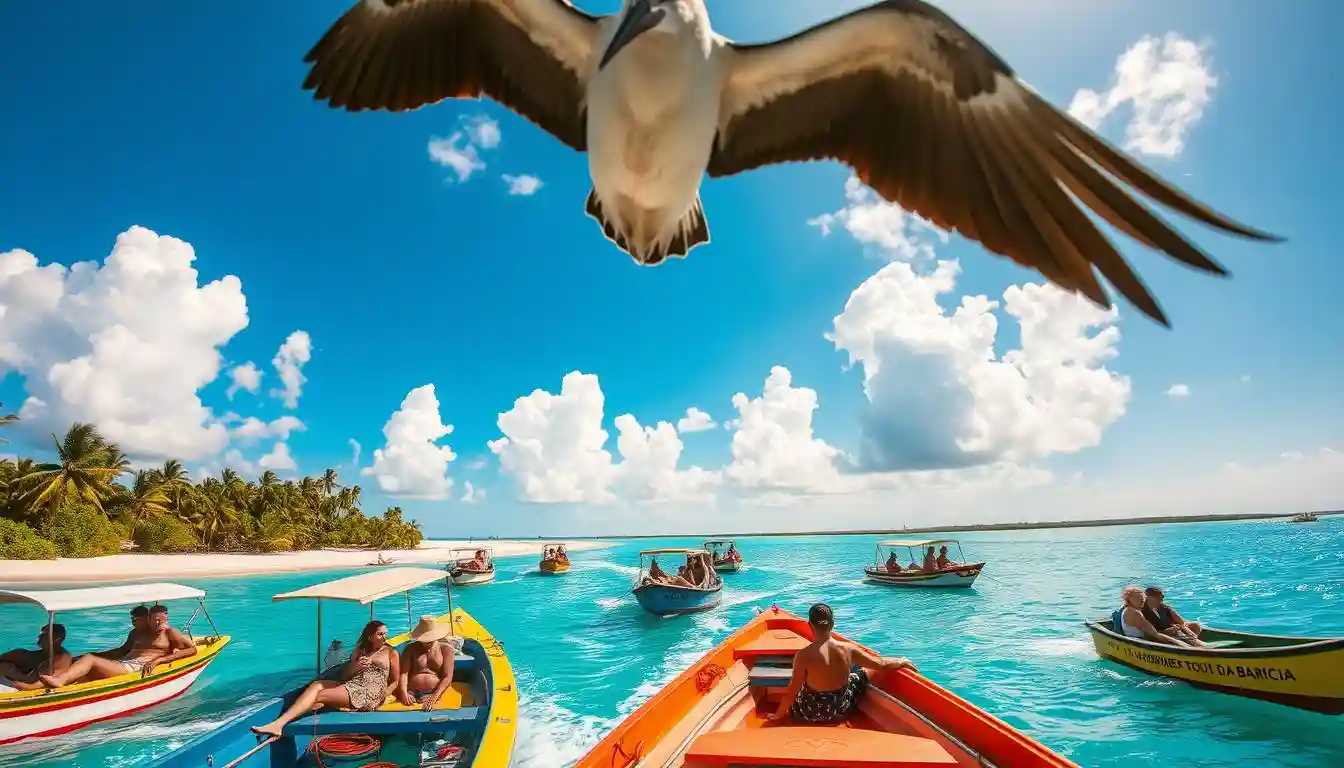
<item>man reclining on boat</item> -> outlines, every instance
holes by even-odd
[[[132,629],[123,645],[109,652],[85,654],[75,659],[64,672],[39,676],[40,681],[49,688],[57,688],[74,681],[82,682],[109,678],[138,672],[145,676],[151,675],[158,665],[189,657],[197,653],[197,648],[192,641],[168,625],[168,608],[162,605],[156,605],[139,614],[140,606],[132,610]]]
[[[51,643],[48,638],[48,626],[42,626],[38,635],[38,650],[14,649],[0,655],[0,692],[10,692],[16,690],[36,690],[44,687],[39,680],[39,675],[63,671],[71,665],[72,657],[62,646],[67,633],[63,624],[51,624]],[[48,668],[49,660],[52,666]]]
[[[1122,592],[1122,607],[1112,614],[1112,620],[1116,625],[1114,630],[1127,637],[1180,646],[1190,645],[1179,638],[1159,632],[1143,614],[1144,598],[1144,591],[1136,585],[1129,585]]]
[[[314,679],[297,697],[294,702],[275,721],[250,729],[257,734],[279,737],[285,725],[305,714],[322,706],[345,707],[359,711],[372,711],[382,705],[386,698],[398,689],[400,678],[400,657],[387,642],[388,633],[384,622],[374,620],[367,623],[362,631],[351,659],[345,666],[341,680]]]
[[[792,678],[776,711],[765,716],[766,721],[779,721],[788,716],[796,721],[813,724],[831,724],[843,721],[856,711],[870,682],[864,668],[875,670],[909,668],[915,671],[915,667],[907,658],[888,658],[876,656],[855,645],[834,639],[832,633],[834,622],[833,612],[827,604],[819,603],[811,607],[808,618],[814,637],[811,643],[797,652],[794,658]]]
[[[688,587],[692,586],[687,580],[680,575],[672,575],[665,573],[655,558],[650,561],[648,572],[644,580],[644,584],[660,584],[676,586],[684,586]]]
[[[453,682],[455,655],[460,645],[444,641],[451,629],[449,624],[436,622],[433,616],[424,615],[409,635],[411,640],[401,652],[398,698],[404,705],[411,706],[418,702],[427,711],[436,708],[441,697]]]
[[[1202,626],[1197,622],[1187,622],[1172,608],[1164,602],[1164,594],[1160,587],[1150,586],[1145,589],[1145,602],[1142,612],[1145,618],[1160,632],[1180,639],[1192,645],[1201,646],[1206,644],[1198,638],[1202,631]]]

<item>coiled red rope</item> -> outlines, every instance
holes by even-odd
[[[323,760],[323,756],[352,759],[376,756],[380,751],[381,743],[371,736],[359,734],[333,734],[317,738],[310,742],[308,751],[320,768],[329,768]],[[399,768],[396,764],[385,761],[365,764],[365,768]]]

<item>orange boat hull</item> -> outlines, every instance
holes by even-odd
[[[858,712],[842,725],[823,726],[765,722],[763,715],[775,710],[789,678],[792,655],[811,640],[811,629],[804,619],[774,607],[749,621],[637,709],[575,764],[575,768],[625,768],[640,762],[646,768],[706,768],[710,766],[884,766],[979,766],[984,761],[1014,768],[1074,768],[1078,766],[1005,723],[910,670],[876,671]]]

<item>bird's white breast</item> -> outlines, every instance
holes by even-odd
[[[594,74],[589,84],[587,137],[590,171],[599,197],[622,196],[650,209],[692,203],[709,158],[717,125],[720,88],[718,62],[681,36],[654,32],[642,36],[613,58],[606,68]]]

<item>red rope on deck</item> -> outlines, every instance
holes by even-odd
[[[359,758],[378,754],[382,745],[378,740],[369,735],[333,734],[320,737],[310,742],[308,750],[319,768],[328,768],[322,757]],[[386,762],[369,763],[365,768],[398,768],[395,764]]]

